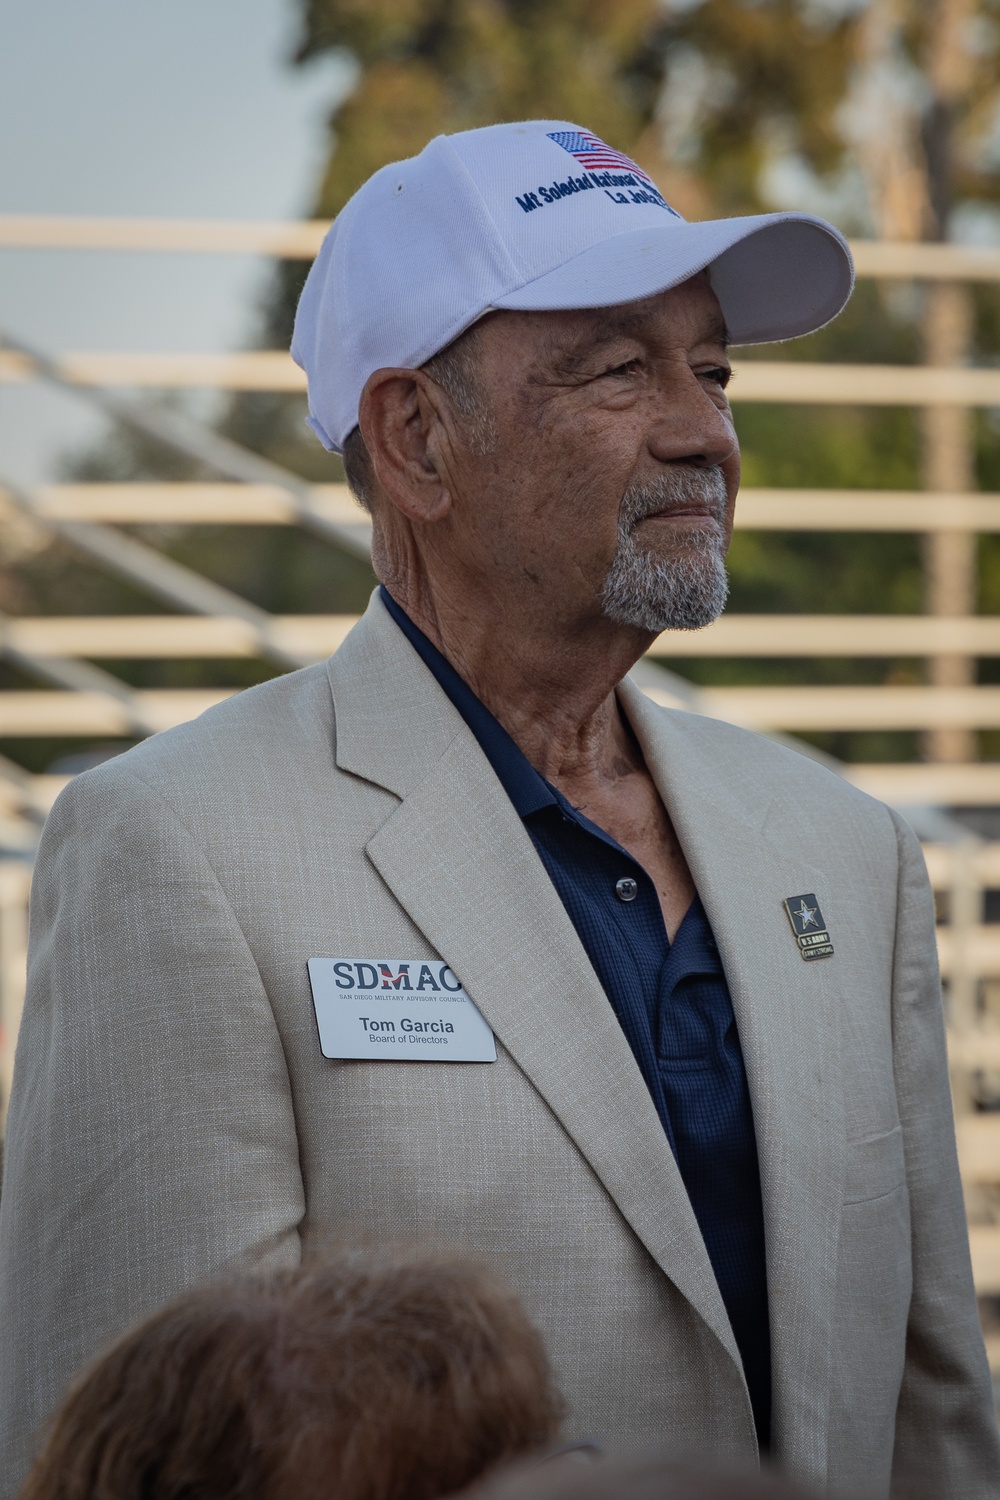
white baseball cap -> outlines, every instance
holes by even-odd
[[[841,311],[853,288],[853,265],[846,241],[830,223],[808,214],[786,212],[690,223],[676,213],[635,163],[574,123],[549,120],[497,125],[435,138],[415,157],[379,169],[352,197],[333,223],[308,276],[297,310],[291,353],[308,377],[310,425],[327,448],[338,452],[357,423],[359,398],[371,373],[383,367],[418,368],[490,310],[568,310],[632,302],[674,287],[707,267],[734,344],[784,340],[819,329]]]

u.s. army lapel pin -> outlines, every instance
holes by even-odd
[[[809,893],[785,898],[783,904],[792,926],[799,948],[802,959],[808,961],[824,958],[834,953],[834,948],[815,894]]]

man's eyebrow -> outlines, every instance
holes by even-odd
[[[649,320],[649,314],[635,313],[630,315],[605,317],[589,325],[578,333],[568,335],[560,343],[556,356],[557,362],[562,367],[572,369],[598,354],[602,347],[641,332]]]
[[[731,343],[731,337],[725,319],[720,316],[713,319],[708,332],[708,341],[717,343],[727,350]]]
[[[577,363],[607,344],[622,338],[642,333],[651,321],[652,315],[649,311],[644,310],[623,314],[606,316],[579,333],[568,337],[557,352],[561,363]],[[700,342],[715,343],[728,351],[731,340],[725,320],[720,313],[711,318]]]

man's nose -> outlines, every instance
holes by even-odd
[[[651,455],[663,462],[686,462],[707,467],[718,466],[735,456],[738,449],[731,411],[727,403],[720,406],[695,372],[688,369],[687,374],[666,383],[660,393],[647,441]]]

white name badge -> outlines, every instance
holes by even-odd
[[[308,959],[309,977],[323,1056],[332,1059],[380,1059],[430,1061],[492,1062],[496,1060],[495,1036],[447,964],[439,960],[347,959],[319,956]]]

